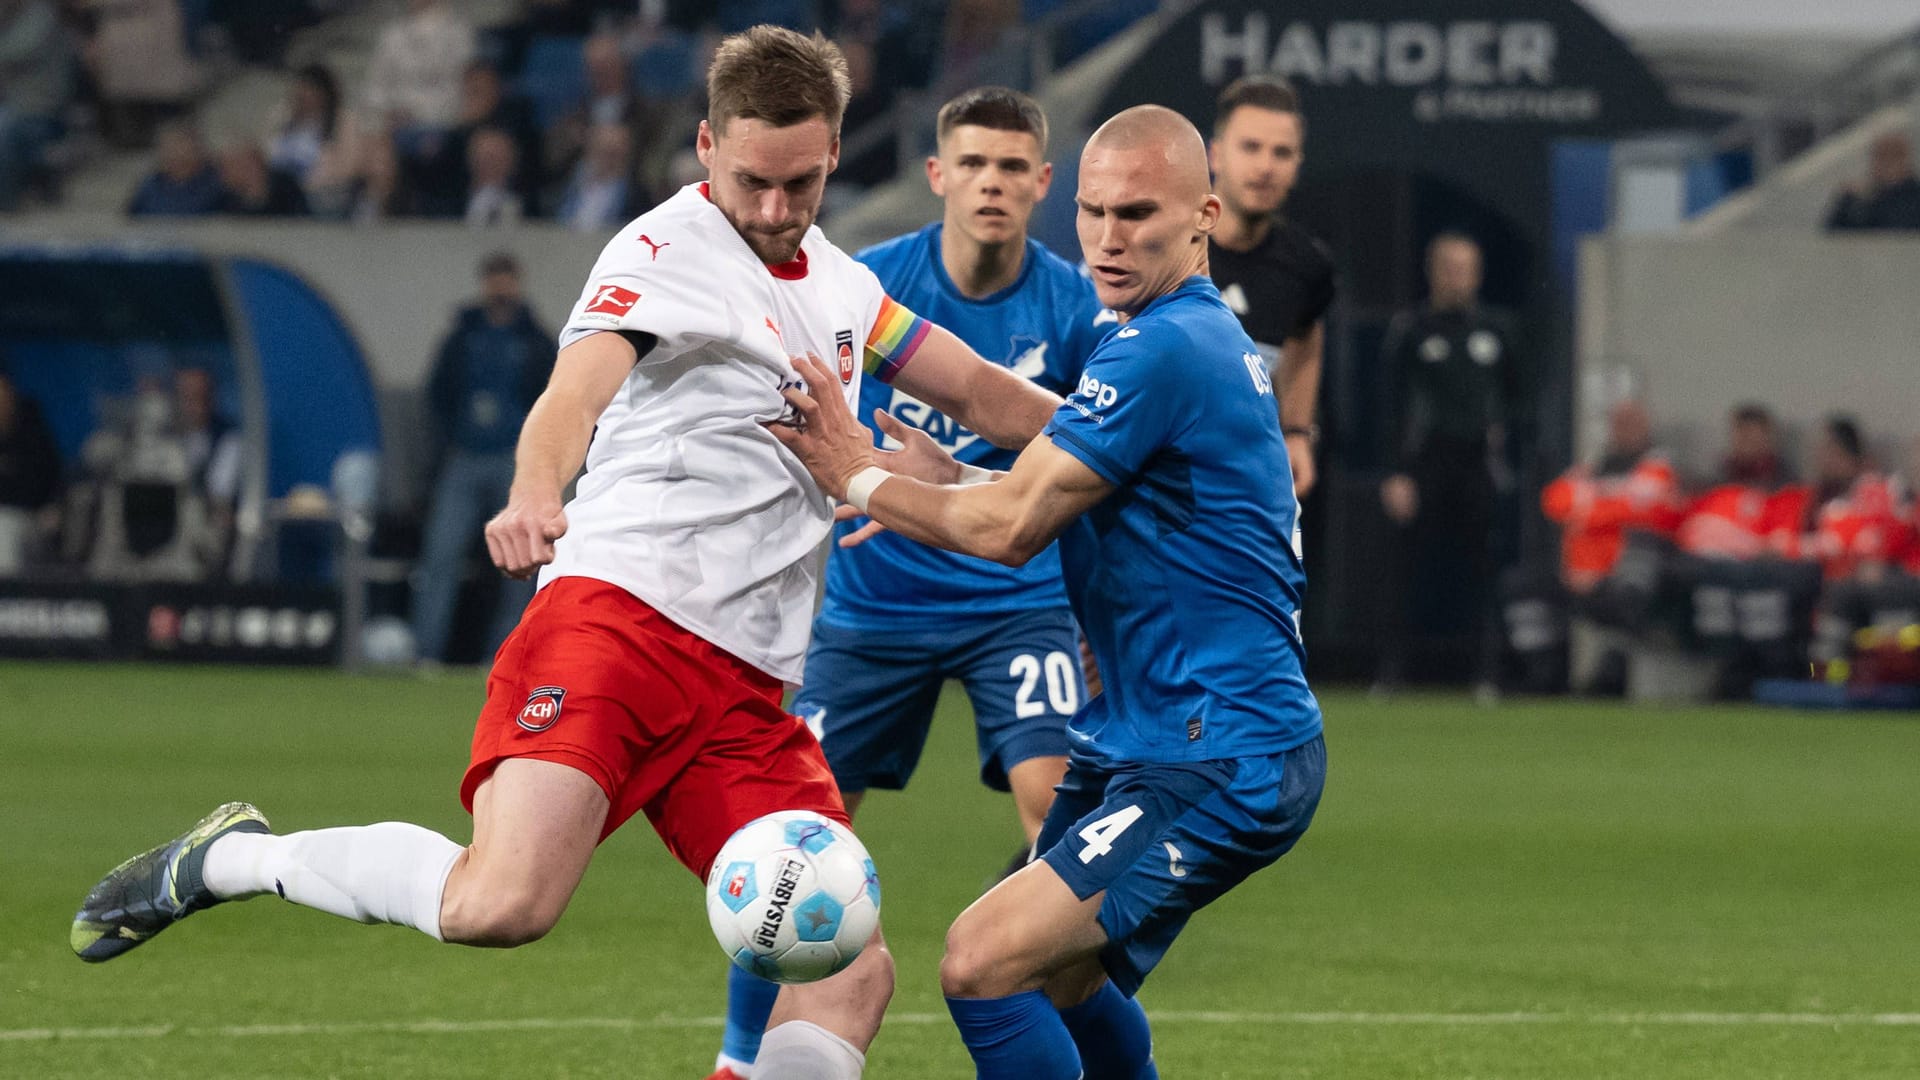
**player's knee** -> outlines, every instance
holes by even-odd
[[[556,924],[564,908],[564,899],[557,900],[532,887],[495,889],[467,889],[458,894],[449,892],[442,905],[442,936],[449,941],[484,947],[510,948],[528,944],[545,936]]]
[[[949,930],[940,967],[940,978],[943,994],[948,997],[975,998],[1001,997],[1018,991],[1019,987],[1012,985],[1007,977],[1007,966],[997,954],[986,936],[973,930],[965,916]]]

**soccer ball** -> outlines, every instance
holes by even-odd
[[[792,810],[772,813],[754,820],[736,831],[717,855],[707,878],[707,908],[712,931],[734,964],[749,973],[779,983],[804,983],[824,978],[847,967],[858,956],[878,925],[881,891],[874,864],[862,844],[847,827],[811,811]]]

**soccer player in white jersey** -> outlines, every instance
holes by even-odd
[[[761,25],[721,43],[708,74],[710,109],[696,144],[710,175],[622,229],[605,248],[565,328],[554,373],[521,432],[509,504],[485,529],[494,563],[517,578],[540,570],[541,589],[496,659],[461,793],[475,820],[469,846],[402,822],[274,835],[253,806],[227,803],[180,837],[123,863],[89,893],[72,927],[72,947],[84,960],[111,960],[201,907],[267,893],[359,921],[409,925],[441,941],[508,948],[540,938],[557,922],[601,840],[639,810],[696,877],[737,827],[772,810],[805,809],[847,820],[821,748],[802,723],[779,709],[783,684],[799,680],[819,570],[817,554],[833,523],[834,505],[764,425],[787,414],[781,390],[802,385],[792,360],[810,354],[826,358],[851,404],[867,374],[890,381],[999,445],[1023,446],[1060,400],[889,300],[875,278],[811,226],[838,154],[838,129],[850,88],[844,57],[826,39]],[[849,969],[823,982],[784,989],[761,1049],[761,1078],[857,1078],[892,989],[892,962],[878,938]],[[913,472],[922,462],[909,452],[891,466]],[[585,462],[574,500],[561,499]]]

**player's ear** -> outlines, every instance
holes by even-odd
[[[828,153],[827,173],[831,174],[836,169],[840,155],[841,143],[837,133],[831,142]]]
[[[1218,196],[1208,192],[1201,205],[1197,223],[1198,233],[1195,242],[1204,242],[1216,226],[1223,209],[1222,203]]]
[[[1039,164],[1037,172],[1036,195],[1036,202],[1044,199],[1050,189],[1050,185],[1053,173],[1052,164],[1044,161]]]
[[[704,119],[699,122],[696,144],[696,154],[703,167],[712,173],[715,144],[715,137],[709,122]]]
[[[929,155],[926,159],[925,166],[926,174],[931,192],[936,197],[944,198],[946,194],[944,190],[944,181],[938,155]]]

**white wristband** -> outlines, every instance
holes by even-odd
[[[997,474],[992,470],[960,462],[957,484],[964,486],[992,482]]]
[[[864,514],[868,512],[868,502],[873,494],[883,482],[892,477],[891,473],[877,466],[868,466],[858,473],[848,482],[844,502],[853,506]]]

